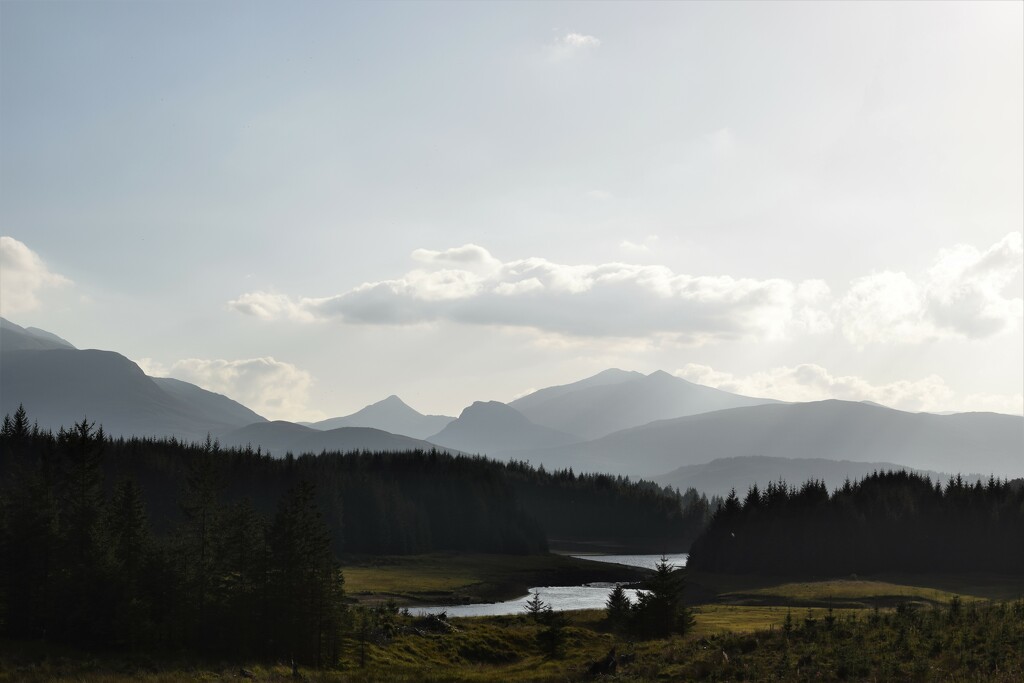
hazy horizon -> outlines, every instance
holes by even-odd
[[[271,419],[313,421],[352,413],[393,393],[421,413],[455,415],[475,400],[510,401],[535,389],[575,381],[612,367],[649,373],[658,370],[735,393],[787,400],[862,399],[909,411],[992,411],[1024,415],[1024,5],[1017,3],[344,4],[340,3],[45,3],[0,3],[0,316],[49,331],[79,347],[118,350],[155,375],[175,377],[227,395]]]

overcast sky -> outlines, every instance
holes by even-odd
[[[118,350],[152,373],[178,377],[238,399],[271,419],[316,419],[345,414],[394,393],[422,412],[456,414],[472,400],[510,400],[533,389],[574,381],[609,367],[670,373],[731,391],[794,400],[867,399],[907,410],[1024,412],[1024,248],[1024,3],[489,3],[17,2],[0,2],[0,307],[5,318],[60,334],[79,347]]]

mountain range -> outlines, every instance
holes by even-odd
[[[1018,476],[1024,471],[1024,417],[989,413],[965,413],[941,416],[923,413],[910,413],[858,402],[831,400],[806,403],[765,405],[722,410],[652,423],[621,431],[590,442],[512,455],[545,462],[550,467],[563,467],[653,477],[684,465],[704,463],[720,458],[755,455],[790,458],[827,458],[832,460],[883,461],[903,466],[959,472],[967,470]]]
[[[779,403],[775,400],[747,397],[692,383],[659,370],[648,375],[612,369],[576,383],[543,389],[513,401],[509,405],[537,424],[578,436],[580,441],[596,439],[618,431],[665,419],[676,418],[730,408]]]
[[[865,468],[909,467],[927,471],[992,473],[998,476],[1024,476],[1024,417],[989,413],[939,415],[903,412],[868,402],[830,401],[791,403],[738,395],[688,382],[661,371],[648,374],[612,369],[574,383],[544,388],[506,404],[494,401],[472,403],[457,418],[420,414],[394,395],[351,414],[310,424],[271,422],[232,399],[176,379],[149,377],[130,359],[111,351],[81,350],[48,331],[21,327],[0,317],[0,412],[8,414],[24,403],[31,419],[52,430],[87,417],[113,434],[171,436],[194,441],[216,436],[225,446],[260,447],[274,454],[349,450],[442,449],[529,461],[536,465],[646,477],[681,488],[693,485],[711,492],[782,477],[788,479],[855,477]]]
[[[220,435],[218,439],[222,446],[243,448],[248,447],[257,448],[276,456],[282,456],[289,452],[296,454],[335,451],[343,452],[362,451],[446,450],[457,453],[454,449],[444,449],[422,440],[369,427],[344,427],[328,430],[321,430],[285,421],[265,421],[248,425],[239,429]]]
[[[411,408],[395,394],[347,416],[332,418],[313,423],[305,423],[306,426],[321,430],[330,430],[342,427],[370,427],[419,439],[425,439],[445,428],[455,418],[447,416],[424,415]]]

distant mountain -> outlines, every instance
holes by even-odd
[[[214,435],[262,418],[230,399],[175,380],[168,381],[151,379],[132,361],[119,354],[108,351],[68,349],[30,350],[5,350],[0,355],[0,414],[14,413],[20,404],[24,404],[30,419],[51,430],[86,419],[102,426],[109,434],[124,435],[174,436],[188,440],[201,440],[209,433]]]
[[[24,328],[1,317],[0,318],[0,351],[29,350],[75,349],[70,343],[54,334],[34,327]]]
[[[588,388],[616,385],[645,377],[642,373],[635,371],[626,371],[616,368],[611,368],[590,377],[569,384],[553,386],[538,390],[514,400],[508,403],[524,414],[537,412],[548,401]]]
[[[397,396],[392,395],[383,400],[368,406],[348,416],[332,418],[307,425],[315,429],[328,430],[343,427],[369,427],[396,434],[404,435],[419,439],[424,439],[437,433],[456,418],[446,416],[424,415],[411,408]]]
[[[841,487],[845,480],[856,481],[876,471],[892,471],[910,469],[893,463],[879,462],[857,462],[846,460],[837,461],[820,458],[797,459],[762,456],[720,458],[707,463],[684,466],[654,479],[657,483],[678,488],[683,491],[690,487],[708,495],[726,496],[733,489],[742,497],[754,483],[763,490],[770,482],[784,481],[790,486],[798,486],[811,479],[822,480],[830,490]],[[950,474],[926,470],[912,470],[936,481],[946,482]],[[972,482],[982,475],[967,475]]]
[[[536,424],[579,436],[583,440],[599,438],[620,430],[636,427],[656,421],[738,407],[777,403],[773,400],[747,397],[692,383],[659,370],[646,376],[640,373],[609,370],[576,383],[542,390],[511,402],[510,405]]]
[[[264,451],[280,457],[290,452],[296,455],[307,453],[365,451],[448,450],[424,441],[371,428],[359,427],[345,427],[324,431],[284,421],[255,423],[219,436],[220,445],[227,447],[261,447]]]
[[[1000,476],[1018,476],[1024,473],[1024,417],[987,413],[967,413],[945,416],[909,413],[855,402],[831,400],[796,404],[771,404],[725,410],[658,422],[618,432],[591,442],[509,454],[551,467],[567,467],[648,477],[658,476],[685,465],[704,463],[720,458],[757,455],[787,458],[819,458],[865,462],[889,462],[908,467],[953,472],[978,472]]]
[[[579,440],[572,435],[533,423],[516,410],[505,404],[495,401],[485,402],[476,402],[463,410],[459,417],[434,436],[430,437],[429,441],[467,452],[496,456],[511,450],[530,449],[540,449],[574,442]]]
[[[23,328],[0,317],[0,415],[13,413],[23,403],[30,419],[45,428],[56,429],[87,419],[114,435],[173,436],[187,440],[198,440],[265,419],[244,406],[226,397],[175,379],[148,377],[134,362],[112,351],[79,350],[55,334],[35,328]]]

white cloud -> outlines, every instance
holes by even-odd
[[[567,47],[576,49],[583,48],[595,48],[601,45],[601,41],[594,36],[581,34],[573,32],[563,36],[559,41],[560,44]]]
[[[314,320],[314,316],[305,309],[309,300],[302,300],[295,302],[285,295],[257,290],[253,292],[246,293],[226,304],[231,308],[243,313],[267,320],[285,318],[300,322],[310,322]]]
[[[619,245],[623,250],[631,252],[645,252],[649,251],[649,247],[645,244],[641,243],[635,243],[628,240],[624,240]]]
[[[272,357],[233,360],[190,358],[176,361],[168,369],[148,358],[137,361],[147,374],[156,373],[193,383],[207,390],[223,394],[243,404],[269,419],[302,420],[321,419],[323,413],[309,408],[309,392],[313,384],[313,379],[310,373],[286,362],[276,360]]]
[[[650,252],[652,245],[658,241],[659,237],[656,235],[649,235],[641,242],[635,242],[628,240],[624,240],[620,243],[619,247],[627,252],[638,253]]]
[[[40,306],[39,295],[45,290],[70,285],[71,281],[62,275],[51,272],[41,258],[23,243],[9,236],[0,236],[0,314],[14,314],[34,310]]]
[[[836,399],[855,401],[870,401],[902,410],[940,412],[949,410],[966,411],[989,411],[1017,414],[1024,414],[1024,395],[973,394],[958,397],[942,378],[933,374],[917,380],[905,380],[876,384],[858,376],[837,376],[815,363],[780,367],[743,376],[720,371],[705,365],[688,364],[674,373],[678,376],[697,383],[741,394],[797,402]]]
[[[601,44],[601,40],[594,36],[572,32],[557,38],[549,50],[550,57],[555,61],[571,57],[576,54],[598,48]]]
[[[148,357],[138,358],[133,360],[143,371],[147,375],[151,377],[170,377],[168,368],[158,361]]]
[[[823,280],[758,279],[676,273],[666,266],[616,262],[592,265],[560,264],[538,257],[503,262],[478,245],[470,244],[444,251],[416,250],[411,256],[422,266],[398,278],[364,283],[348,291],[329,297],[295,299],[283,294],[253,291],[227,302],[232,309],[267,320],[286,319],[305,322],[329,319],[366,324],[417,324],[443,320],[471,324],[529,328],[551,334],[585,337],[643,338],[658,335],[674,337],[678,343],[697,344],[726,339],[787,339],[800,334],[824,334],[836,329],[857,348],[879,343],[915,344],[946,338],[982,339],[1016,329],[1022,317],[1022,300],[1004,292],[1024,266],[1021,233],[1012,233],[984,251],[963,244],[939,253],[932,267],[916,280],[904,272],[884,271],[854,279],[838,297]],[[657,236],[649,236],[640,244],[624,240],[619,246],[635,254],[648,253]]]
[[[1024,249],[1021,233],[1011,233],[983,252],[970,245],[960,245],[941,251],[930,269],[917,282],[905,273],[888,271],[873,274],[854,280],[838,308],[843,332],[847,339],[858,346],[874,343],[919,343],[946,337],[985,338],[1015,329],[1024,315],[1024,299],[1004,294],[1005,289],[1024,268]]]
[[[413,324],[442,320],[473,324],[531,328],[551,333],[588,337],[643,337],[656,334],[674,335],[684,343],[699,343],[715,338],[777,338],[785,336],[791,327],[814,331],[821,327],[811,313],[822,285],[814,282],[800,284],[781,279],[760,280],[678,274],[664,266],[611,263],[595,265],[566,265],[535,257],[501,263],[480,246],[468,245],[443,252],[418,250],[413,257],[426,266],[396,279],[366,283],[334,297],[297,299],[257,292],[245,294],[228,304],[234,309],[257,317],[300,320],[336,318],[350,323],[385,324]]]

